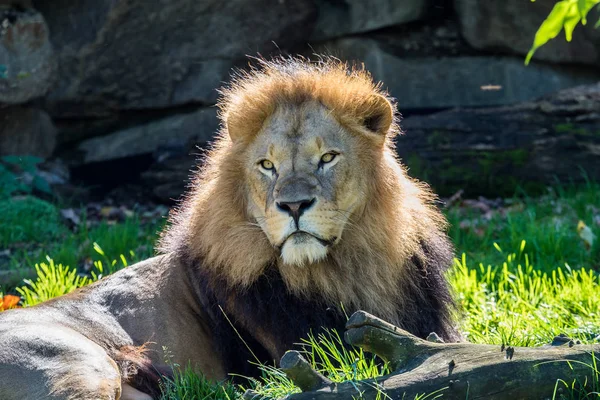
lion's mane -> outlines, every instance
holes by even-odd
[[[297,104],[310,100],[319,101],[331,110],[336,119],[350,130],[372,115],[374,93],[390,98],[363,68],[352,67],[331,58],[313,64],[295,57],[270,61],[263,60],[248,72],[237,72],[230,85],[221,91],[220,108],[221,130],[194,177],[189,194],[172,217],[160,243],[159,251],[180,253],[194,269],[199,269],[203,287],[214,295],[211,301],[204,296],[204,302],[216,301],[246,327],[268,336],[268,330],[282,331],[254,321],[253,311],[248,304],[240,305],[241,301],[250,302],[265,313],[263,302],[273,302],[272,282],[281,282],[284,300],[278,300],[279,313],[294,312],[291,298],[302,304],[322,304],[333,307],[342,305],[346,312],[363,309],[421,336],[435,330],[444,337],[454,339],[456,335],[451,325],[452,300],[443,274],[452,261],[453,251],[444,231],[446,227],[445,219],[433,204],[435,197],[426,186],[408,177],[404,168],[396,158],[392,139],[400,130],[397,120],[392,121],[382,153],[369,177],[370,184],[364,208],[352,216],[340,242],[331,249],[326,262],[303,268],[276,268],[279,255],[260,228],[246,214],[248,194],[244,169],[245,148],[267,118],[280,104]],[[305,335],[311,326],[303,321],[296,329],[308,329],[292,335]],[[260,280],[269,275],[270,287]],[[270,355],[282,350],[274,344]],[[294,330],[291,322],[285,329]]]

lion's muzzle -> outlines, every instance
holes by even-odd
[[[312,197],[314,198],[308,200],[304,199],[303,200],[287,202],[285,201],[281,201],[276,203],[278,209],[289,214],[293,218],[296,228],[299,229],[299,220],[303,213],[312,207],[316,203],[316,198]]]

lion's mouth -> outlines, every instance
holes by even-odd
[[[333,237],[330,239],[325,239],[314,234],[306,231],[299,230],[292,233],[286,237],[278,248],[282,249],[281,248],[289,239],[293,237],[296,241],[296,242],[300,243],[308,241],[312,239],[316,239],[319,243],[325,247],[332,246],[336,241],[338,237]]]

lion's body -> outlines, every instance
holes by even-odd
[[[186,365],[190,359],[211,379],[225,378],[223,366],[215,350],[210,322],[191,290],[185,289],[189,282],[184,268],[172,255],[162,255],[141,262],[78,291],[32,308],[6,311],[0,314],[0,400],[44,399],[54,392],[56,399],[115,399],[123,381],[144,385],[135,381],[136,370],[147,366],[158,371],[167,371],[162,345],[167,347],[172,357],[171,362]],[[148,343],[143,353],[139,353],[139,346]],[[99,390],[104,396],[97,398]]]
[[[166,346],[177,364],[185,365],[189,362],[212,379],[223,379],[227,373],[252,374],[248,360],[275,361],[310,331],[326,328],[344,329],[345,316],[361,308],[422,337],[434,331],[449,341],[459,338],[451,323],[452,300],[443,273],[452,261],[452,249],[444,231],[445,220],[431,204],[434,198],[427,188],[409,178],[393,154],[392,137],[399,132],[390,101],[363,71],[348,71],[345,66],[332,60],[315,66],[299,60],[264,62],[261,69],[239,77],[223,93],[221,103],[223,128],[186,198],[162,238],[160,248],[164,255],[140,263],[77,292],[31,309],[11,311],[0,315],[0,398],[22,399],[19,377],[32,377],[35,393],[83,384],[78,393],[97,393],[73,398],[117,398],[123,381],[124,399],[139,395],[131,386],[144,390],[152,376],[150,365],[160,369],[164,364],[162,348]],[[16,354],[23,351],[39,358],[17,361]],[[43,331],[52,333],[42,347]],[[69,391],[57,394],[57,399],[69,398]],[[137,347],[148,343],[146,354]],[[71,347],[57,339],[63,335]],[[76,370],[86,372],[72,377]]]

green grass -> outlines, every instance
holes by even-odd
[[[21,295],[23,306],[32,306],[51,299],[68,293],[76,289],[87,285],[93,281],[93,279],[85,276],[78,275],[77,270],[61,264],[56,264],[53,259],[48,258],[48,262],[35,265],[37,276],[35,281],[27,279],[23,280],[25,284],[15,290]]]
[[[555,386],[552,399],[569,400],[585,400],[600,397],[600,368],[598,355],[591,353],[591,362],[583,362],[584,366],[588,368],[591,376],[583,382],[576,380],[572,380],[558,379]],[[571,362],[564,361],[567,362],[573,369]]]
[[[492,250],[492,243],[497,243],[502,249],[518,249],[522,240],[526,240],[531,263],[539,270],[549,271],[566,263],[574,267],[590,267],[600,269],[600,240],[591,251],[587,251],[577,233],[576,228],[579,220],[596,229],[596,236],[600,236],[594,218],[600,217],[600,184],[590,183],[582,187],[569,186],[565,187],[557,186],[551,189],[547,195],[540,198],[532,198],[525,196],[511,199],[512,205],[502,212],[492,213],[491,219],[487,219],[482,213],[472,209],[452,208],[446,213],[451,226],[449,233],[459,254],[465,252],[470,259],[485,265],[503,263],[504,255]],[[466,221],[470,224],[468,228],[460,227]]]
[[[387,364],[375,356],[365,353],[361,348],[352,346],[346,347],[340,334],[334,330],[326,330],[316,336],[310,332],[300,343],[301,352],[306,360],[319,372],[332,381],[337,383],[349,381],[355,381],[372,378],[376,378],[391,372]],[[262,365],[256,365],[262,373],[261,379],[250,379],[248,385],[242,385],[239,391],[252,390],[255,394],[255,399],[278,399],[294,393],[299,393],[300,389],[280,370],[272,366]]]
[[[36,280],[24,279],[24,285],[16,288],[16,292],[22,297],[22,306],[32,306],[51,299],[68,293],[78,288],[85,286],[121,269],[127,267],[129,263],[123,254],[120,255],[118,260],[114,259],[110,260],[98,244],[94,242],[94,249],[104,260],[94,261],[93,268],[88,275],[83,275],[78,273],[77,269],[64,265],[56,263],[52,258],[47,257],[47,262],[43,262],[35,265],[36,275]]]
[[[600,239],[588,250],[577,232],[577,223],[582,220],[600,238],[600,185],[590,183],[581,187],[557,187],[541,198],[515,197],[510,207],[486,215],[474,209],[456,207],[446,211],[452,227],[448,230],[456,246],[458,256],[448,277],[461,309],[461,330],[471,342],[525,346],[537,346],[551,342],[554,336],[563,333],[587,343],[593,343],[600,334]],[[11,222],[0,226],[0,243],[12,251],[11,267],[37,265],[37,278],[23,284],[17,290],[28,305],[62,294],[152,254],[152,246],[161,223],[143,225],[134,217],[115,225],[104,223],[89,229],[84,225],[74,233],[56,219],[56,211],[51,204],[27,199],[23,207],[40,205],[36,220],[42,222],[39,229],[31,223],[31,213],[11,206],[6,209]],[[262,376],[241,386],[210,383],[187,367],[173,366],[175,372],[174,381],[165,381],[163,399],[238,399],[246,389],[253,390],[259,398],[279,398],[299,390],[281,371],[272,366],[260,365]],[[387,372],[386,366],[357,349],[344,349],[341,345],[342,339],[334,332],[316,336],[309,335],[303,342],[305,356],[317,370],[337,382],[381,376]],[[593,397],[598,390],[598,369],[592,358],[589,366],[592,373],[587,388],[567,377],[557,383],[554,398],[580,399]],[[93,267],[82,277],[80,265],[90,259]],[[422,394],[421,399],[438,398],[441,393]]]
[[[59,212],[55,206],[45,201],[32,197],[25,197],[20,199],[15,199],[0,201],[0,239],[0,247],[4,247],[21,242],[47,243],[57,239],[62,235],[66,233],[66,229],[60,222]]]
[[[174,375],[172,380],[163,380],[162,387],[163,394],[159,400],[228,400],[241,399],[240,392],[237,387],[230,383],[226,382],[211,382],[201,375],[195,373],[190,365],[182,370],[177,366],[173,366]]]
[[[322,373],[334,382],[339,382],[361,380],[381,376],[387,373],[391,372],[387,364],[383,364],[380,360],[370,355],[365,354],[362,349],[357,347],[346,348],[342,345],[345,343],[339,333],[334,330],[328,330],[317,335],[309,334],[307,339],[302,340],[303,352],[306,358],[316,370]]]
[[[153,247],[159,232],[164,224],[164,220],[141,223],[138,217],[134,216],[116,224],[104,220],[89,227],[84,213],[81,223],[74,230],[70,230],[61,218],[57,207],[51,203],[31,197],[0,201],[0,241],[0,249],[9,249],[11,253],[10,260],[0,264],[0,269],[12,269],[27,268],[46,261],[48,254],[58,264],[74,266],[91,265],[96,261],[106,261],[120,258],[120,254],[126,254],[129,260],[133,262],[145,259],[153,255]],[[94,243],[100,244],[103,250],[103,255],[95,250]]]
[[[516,252],[505,254],[506,258],[502,264],[485,266],[481,264],[474,266],[468,263],[465,255],[455,261],[455,265],[449,276],[450,281],[464,315],[461,319],[463,332],[465,332],[469,341],[477,343],[503,344],[517,346],[535,346],[550,343],[555,335],[563,333],[586,342],[593,342],[600,333],[600,289],[598,272],[586,268],[574,269],[568,266],[558,267],[550,272],[539,271],[530,263],[526,245],[524,240]]]

